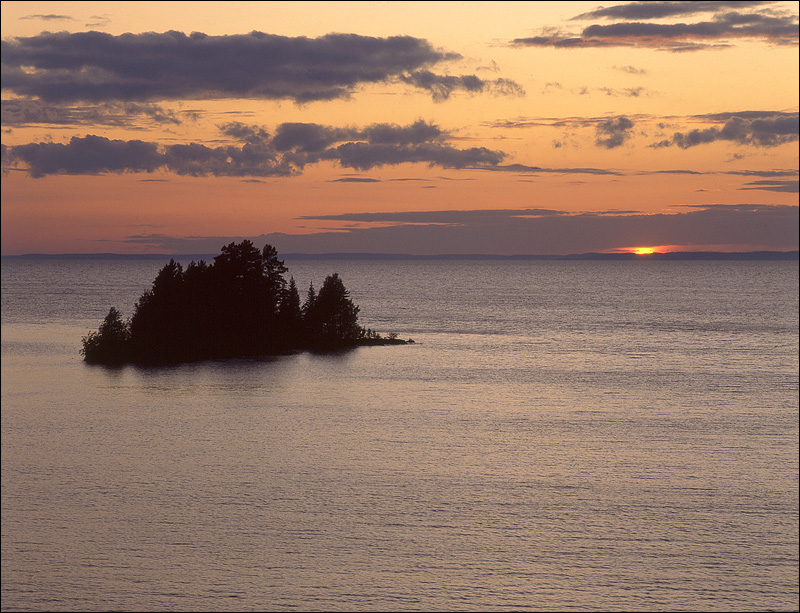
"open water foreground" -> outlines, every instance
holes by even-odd
[[[79,354],[81,336],[97,328],[112,304],[127,316],[164,262],[151,260],[65,260],[2,258],[2,610],[17,611],[798,611],[798,262],[382,261],[286,260],[301,292],[337,271],[361,310],[361,323],[382,333],[396,332],[416,344],[361,348],[337,355],[298,354],[267,359],[205,362],[156,369],[88,367]]]

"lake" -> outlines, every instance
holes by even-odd
[[[2,607],[4,611],[632,611],[798,611],[798,262],[694,261],[286,260],[303,297],[310,281],[318,289],[328,273],[338,272],[360,309],[361,325],[415,340],[414,345],[358,348],[338,355],[298,354],[260,359],[204,362],[160,368],[88,366],[79,355],[81,337],[98,326],[112,304],[126,316],[165,261],[130,259],[2,259]]]

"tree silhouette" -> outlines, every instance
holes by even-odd
[[[121,364],[129,360],[129,350],[130,330],[128,324],[122,321],[120,313],[115,307],[111,307],[103,322],[97,332],[91,332],[83,338],[83,346],[81,353],[86,361],[90,363]]]
[[[181,265],[172,259],[158,273],[152,285],[137,301],[130,325],[132,352],[139,361],[147,361],[151,356],[154,361],[165,362],[180,361],[183,356],[183,349],[188,332],[186,328],[189,322],[187,315],[188,301],[184,291],[184,273]]]
[[[238,244],[232,243],[223,247],[220,255],[215,257],[211,273],[212,299],[211,307],[214,311],[216,330],[215,357],[228,357],[269,353],[274,352],[280,344],[278,329],[278,309],[285,282],[282,276],[287,270],[277,258],[277,252],[269,244],[260,252],[250,241],[246,240]]]
[[[348,292],[338,274],[327,276],[318,295],[311,284],[303,306],[293,277],[288,284],[284,278],[287,269],[272,245],[266,245],[260,252],[249,240],[225,245],[212,264],[191,262],[186,269],[172,259],[159,271],[151,286],[137,301],[130,322],[123,322],[118,311],[112,307],[98,331],[84,336],[82,353],[87,362],[108,364],[130,362],[153,365],[197,360],[266,355],[304,349],[328,351],[363,344],[395,344],[404,342],[367,332],[357,324],[359,308],[350,300]]]
[[[349,294],[338,274],[332,274],[326,278],[318,294],[306,313],[307,325],[313,339],[317,346],[324,349],[345,346],[355,343],[364,336],[365,331],[358,325],[358,316],[359,308],[349,299]]]
[[[305,338],[305,332],[303,318],[303,311],[300,300],[298,289],[295,280],[291,277],[288,285],[282,292],[279,306],[278,319],[280,333],[280,342],[283,347],[287,348],[291,347],[293,343],[302,343]]]

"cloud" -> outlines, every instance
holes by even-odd
[[[647,70],[643,68],[639,68],[628,65],[624,66],[614,66],[613,69],[630,74],[638,75],[642,75],[647,74]]]
[[[419,121],[411,125],[375,124],[362,128],[336,128],[314,124],[281,124],[273,137],[262,127],[233,122],[220,126],[220,132],[238,142],[232,145],[209,146],[199,143],[161,145],[153,142],[113,140],[100,136],[74,137],[66,143],[45,142],[3,147],[3,170],[22,165],[35,178],[58,174],[84,174],[167,171],[179,175],[257,177],[298,175],[306,165],[327,161],[335,162],[343,167],[364,170],[389,165],[419,163],[446,168],[480,168],[496,166],[506,157],[503,152],[481,148],[460,149],[446,144],[448,135],[435,125]]]
[[[757,0],[751,1],[705,1],[686,0],[682,1],[645,1],[628,3],[607,7],[601,7],[574,17],[573,20],[577,20],[597,18],[652,19],[689,15],[701,13],[725,11],[731,9],[739,9],[774,4],[774,2]]]
[[[263,127],[256,125],[247,125],[240,122],[232,122],[218,126],[220,130],[224,135],[231,137],[236,140],[244,142],[251,145],[263,145],[270,142],[270,135]]]
[[[317,220],[342,221],[368,223],[426,224],[462,225],[479,223],[484,224],[511,218],[527,218],[560,215],[566,215],[566,212],[549,209],[490,209],[488,210],[455,210],[355,213],[304,216],[297,218],[303,220]]]
[[[407,126],[401,126],[394,124],[374,124],[358,132],[357,136],[363,138],[372,144],[389,145],[413,145],[428,142],[441,142],[449,136],[437,126],[426,122],[421,119]]]
[[[798,175],[798,169],[774,169],[772,170],[744,170],[726,171],[724,174],[738,175],[743,176],[776,177],[793,176]]]
[[[797,141],[800,121],[797,111],[742,111],[692,115],[680,118],[672,117],[670,126],[675,126],[677,121],[693,123],[717,124],[707,127],[673,132],[672,136],[649,144],[651,148],[677,147],[685,149],[704,144],[720,141],[732,142],[742,146],[769,148]],[[515,119],[499,120],[482,124],[490,128],[513,129],[546,127],[584,129],[594,127],[597,144],[603,147],[604,143],[619,146],[619,139],[610,138],[612,134],[619,135],[620,129],[625,125],[607,117],[594,117],[534,118],[520,117]],[[651,124],[660,118],[640,114],[631,116],[637,121]],[[659,133],[667,128],[667,124],[660,121],[657,125]],[[625,140],[631,135],[625,132]]]
[[[753,39],[781,45],[796,45],[798,41],[798,15],[768,9],[761,12],[742,12],[728,9],[758,9],[769,3],[757,2],[635,2],[611,7],[605,7],[580,15],[574,19],[587,19],[597,17],[627,19],[651,19],[713,12],[710,20],[691,23],[653,23],[641,21],[622,21],[618,23],[589,25],[578,33],[568,33],[545,31],[539,35],[511,40],[511,45],[518,47],[550,47],[567,49],[617,47],[638,47],[678,52],[730,46],[733,39]]]
[[[435,101],[442,101],[448,99],[454,90],[462,90],[473,93],[490,92],[501,95],[507,95],[520,96],[524,95],[524,90],[516,82],[506,79],[484,80],[474,75],[451,76],[437,75],[427,70],[421,70],[408,73],[400,76],[400,81],[431,93],[432,97]]]
[[[520,94],[519,85],[507,80],[486,81],[471,75],[452,77],[433,74],[430,68],[462,57],[457,54],[436,49],[426,40],[405,36],[381,38],[348,34],[330,34],[316,38],[280,36],[256,32],[241,35],[213,36],[200,33],[185,34],[177,31],[114,35],[92,31],[76,33],[46,33],[2,41],[2,87],[20,96],[35,97],[51,102],[83,101],[96,102],[117,100],[144,101],[239,98],[260,99],[289,99],[299,103],[347,98],[363,85],[402,82],[429,92],[436,98],[446,98],[454,91],[480,92],[489,90],[502,94]]]
[[[22,160],[28,167],[31,175],[37,178],[52,174],[97,174],[107,172],[153,172],[162,165],[162,157],[156,144],[136,140],[124,141],[91,135],[84,138],[73,137],[68,144],[48,143],[33,143],[7,147],[4,163]]]
[[[515,119],[499,120],[491,122],[486,122],[482,125],[493,128],[521,128],[544,127],[573,128],[594,128],[609,121],[609,116],[597,116],[593,117],[520,117]],[[647,120],[652,118],[649,115],[632,115],[639,120]]]
[[[333,180],[330,182],[353,183],[377,183],[382,182],[378,179],[363,177],[344,177],[337,179]]]
[[[91,21],[85,24],[85,27],[90,28],[106,27],[111,23],[111,19],[106,15],[94,15],[90,17]]]
[[[55,14],[32,14],[30,15],[23,16],[18,19],[27,20],[56,21],[74,21],[75,19],[71,16]]]
[[[625,116],[608,119],[608,120],[596,126],[596,145],[608,149],[616,148],[624,144],[631,136],[631,131],[634,125],[632,121]]]
[[[743,190],[761,190],[788,193],[796,193],[800,192],[800,182],[797,180],[760,180],[748,183],[738,189]]]
[[[586,167],[560,168],[551,168],[519,164],[499,165],[481,168],[485,170],[504,172],[512,172],[526,174],[551,174],[579,174],[602,175],[609,175],[620,176],[626,174],[615,170]]]
[[[610,212],[575,215],[562,211],[546,211],[542,214],[528,214],[539,210],[531,209],[493,211],[425,211],[379,214],[352,214],[334,217],[343,222],[380,223],[378,227],[352,227],[331,231],[305,235],[267,234],[251,238],[258,244],[271,243],[282,253],[405,253],[425,255],[436,254],[566,254],[608,250],[645,244],[660,245],[709,245],[724,244],[757,245],[776,250],[798,249],[798,206],[756,205],[693,206],[674,214],[627,214]],[[149,245],[155,249],[180,253],[214,253],[223,245],[239,237],[169,237],[162,235],[137,235],[128,238],[128,242]]]
[[[272,143],[276,150],[282,152],[293,151],[305,154],[312,154],[322,152],[335,143],[355,137],[355,133],[351,130],[331,127],[313,123],[304,123],[295,122],[281,124],[278,128]]]
[[[797,118],[798,112],[760,111],[749,110],[747,111],[722,112],[692,115],[692,118],[718,122],[724,122],[734,118],[740,118],[749,120],[766,119],[771,119],[777,117]]]
[[[671,138],[654,143],[650,147],[657,148],[676,146],[683,149],[719,141],[728,141],[743,145],[762,147],[773,147],[798,140],[800,125],[798,113],[776,112],[770,113],[759,112],[723,113],[701,116],[713,120],[724,120],[724,125],[720,128],[715,126],[683,132],[675,132]]]
[[[396,165],[407,163],[423,163],[444,168],[458,169],[479,167],[492,167],[498,165],[505,157],[505,153],[481,147],[461,149],[435,143],[426,143],[404,146],[349,142],[328,150],[319,156],[320,160],[338,161],[341,165],[363,171],[379,166]]]
[[[313,123],[285,123],[280,125],[272,142],[276,150],[283,152],[291,151],[306,154],[320,154],[333,145],[345,141],[365,141],[371,145],[408,146],[434,142],[442,142],[449,136],[437,126],[418,119],[415,123],[405,126],[393,124],[373,124],[363,129],[351,128],[336,128]]]
[[[26,126],[39,125],[78,126],[83,125],[103,125],[121,127],[135,127],[140,120],[144,119],[157,124],[172,124],[177,125],[183,123],[182,114],[152,103],[108,102],[92,105],[70,105],[52,104],[31,98],[0,100],[0,116],[2,125]]]
[[[608,96],[613,96],[638,97],[642,95],[646,90],[642,87],[636,87],[626,88],[621,90],[605,87],[600,88],[600,91],[604,92]]]

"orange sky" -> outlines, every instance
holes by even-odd
[[[792,2],[714,3],[714,10],[698,11],[699,3],[617,3],[569,2],[224,2],[2,2],[3,106],[2,253],[216,253],[222,244],[244,237],[273,242],[280,252],[387,251],[414,253],[568,253],[663,246],[679,249],[798,249],[798,3]]]

